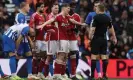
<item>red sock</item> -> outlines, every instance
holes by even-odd
[[[71,74],[74,75],[76,74],[76,59],[70,59],[71,70]]]
[[[39,67],[38,72],[42,72],[43,69],[45,65],[45,60],[41,60],[39,64]]]
[[[37,59],[33,59],[32,66],[32,72],[33,74],[37,74],[38,72],[38,60]]]
[[[62,64],[58,64],[56,61],[54,65],[55,66],[54,70],[54,74],[61,74],[62,70]]]
[[[62,68],[61,75],[64,75],[66,72],[66,65],[62,65]]]
[[[44,74],[45,77],[47,77],[49,73],[49,65],[47,64],[45,64],[44,69],[45,69]]]

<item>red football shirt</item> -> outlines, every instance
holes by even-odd
[[[56,16],[55,21],[58,22],[58,26],[59,34],[59,40],[68,40],[67,29],[67,28],[69,25],[69,18],[71,18],[67,16],[63,16],[62,14],[60,14]]]
[[[36,12],[31,16],[31,17],[30,21],[29,26],[35,29],[36,31],[36,40],[44,40],[44,28],[43,30],[39,29],[36,29],[36,26],[43,24],[45,20],[43,15],[41,15]]]
[[[77,26],[75,24],[71,23],[70,24],[68,27],[68,39],[71,40],[77,40],[77,39],[75,32],[71,29],[73,29]],[[81,22],[81,20],[80,16],[76,13],[75,13],[70,17],[73,18],[75,21],[80,22]]]
[[[50,40],[58,40],[58,29],[56,28],[54,23],[52,23],[48,25],[47,26],[48,29],[52,29],[56,32],[51,32],[50,35]],[[48,20],[56,16],[51,13],[46,17],[46,20]]]

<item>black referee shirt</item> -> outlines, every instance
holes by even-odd
[[[106,35],[107,29],[112,27],[111,19],[105,14],[98,14],[95,16],[94,17],[92,21],[92,27],[95,27],[95,30],[94,37],[104,37],[102,38],[106,37]]]

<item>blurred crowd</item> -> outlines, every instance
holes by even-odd
[[[112,59],[116,59],[120,58],[121,59],[125,59],[127,58],[126,55],[129,50],[133,48],[133,0],[101,0],[101,1],[106,4],[105,5],[107,9],[107,11],[109,11],[111,16],[113,25],[115,30],[118,41],[118,44],[117,45],[113,45],[112,41],[111,43],[111,37],[110,40],[108,43],[109,48],[110,52],[110,58]],[[86,17],[89,12],[93,11],[93,5],[94,1],[97,1],[95,0],[80,0],[80,12],[79,14],[81,15],[83,23],[86,18]]]
[[[117,45],[113,45],[113,43],[111,41],[112,37],[108,43],[110,56],[111,59],[116,59],[120,58],[121,59],[125,59],[127,58],[126,55],[129,50],[133,48],[133,0],[100,0],[105,3],[107,10],[108,11],[109,11],[111,16],[113,25],[117,36],[118,42],[118,44]],[[79,15],[80,14],[82,22],[84,22],[89,12],[93,11],[93,4],[95,0],[27,0],[30,4],[31,9],[29,15],[29,16],[35,11],[34,6],[34,4],[40,1],[44,2],[45,4],[46,11],[45,12],[49,13],[50,11],[48,7],[49,7],[54,3],[56,2],[60,4],[58,5],[61,6],[63,2],[64,3],[68,3],[75,2],[77,4],[76,11]],[[13,12],[11,13],[10,14],[7,10],[7,7],[4,5],[10,3],[9,0],[0,0],[0,42],[2,41],[1,38],[4,31],[8,29],[8,27],[14,24],[15,20],[15,16],[19,11],[19,10],[18,6],[20,2],[25,1],[25,0],[16,0],[12,0],[15,5],[16,5]],[[1,45],[0,51],[2,51],[2,47]],[[85,34],[83,30],[81,33]],[[1,54],[3,53],[1,52],[0,52]]]

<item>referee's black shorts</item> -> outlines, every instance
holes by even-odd
[[[107,40],[105,38],[101,37],[94,37],[91,42],[91,54],[98,55],[100,54],[105,55],[107,54]]]

